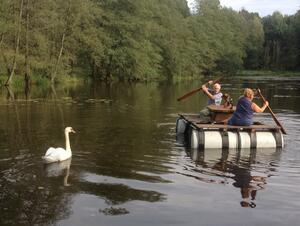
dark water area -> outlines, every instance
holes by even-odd
[[[132,84],[117,83],[109,85],[101,84],[93,86],[87,85],[71,88],[56,88],[41,90],[34,87],[29,95],[4,88],[0,90],[0,225],[61,225],[65,226],[98,225],[108,226],[181,225],[193,226],[204,225],[221,225],[225,226],[242,225],[297,225],[300,208],[300,136],[300,78],[260,77],[249,78],[238,77],[222,79],[222,91],[232,94],[235,103],[245,87],[259,87],[288,134],[284,136],[285,145],[283,149],[237,150],[206,150],[202,151],[188,150],[176,140],[175,125],[178,113],[198,113],[206,104],[206,97],[201,93],[179,102],[175,99],[200,85],[205,81],[184,82],[177,84],[164,83]],[[72,159],[59,163],[45,165],[41,158],[49,147],[64,147],[65,143],[63,131],[66,126],[71,126],[76,130],[76,134],[71,134]],[[268,112],[256,116],[258,120],[273,124],[273,120]],[[257,103],[261,104],[261,100],[255,99]]]

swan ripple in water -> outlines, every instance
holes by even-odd
[[[72,155],[71,147],[70,146],[69,133],[75,133],[75,132],[72,127],[66,127],[65,130],[65,135],[66,149],[60,148],[56,148],[50,147],[47,151],[45,155],[43,158],[46,163],[57,162],[63,161],[70,158]]]

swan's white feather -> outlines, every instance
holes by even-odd
[[[63,161],[71,157],[72,155],[71,151],[68,151],[62,148],[56,148],[50,147],[46,152],[45,156],[43,158],[46,162],[50,163],[51,162]]]

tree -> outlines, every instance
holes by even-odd
[[[20,38],[21,34],[21,27],[23,11],[24,0],[20,0],[19,16],[17,22],[17,31],[16,35],[15,50],[13,58],[12,68],[10,72],[10,74],[5,84],[7,86],[9,86],[15,73],[16,68],[17,64],[17,59],[16,59],[19,53]]]
[[[268,16],[264,18],[263,19],[264,29],[265,33],[265,37],[264,58],[265,67],[269,67],[275,69],[279,69],[280,67],[279,61],[280,63],[281,50],[283,39],[284,34],[286,33],[287,25],[285,21],[284,16],[279,12],[275,12],[271,15],[273,16]]]
[[[194,19],[192,29],[198,43],[197,48],[198,53],[197,56],[198,61],[197,64],[202,72],[205,74],[209,74],[217,72],[233,73],[243,66],[243,59],[245,55],[245,46],[246,38],[245,19],[236,12],[226,7],[222,8],[219,1],[215,0],[216,1],[199,0],[198,3],[199,7]]]
[[[245,20],[246,34],[246,44],[245,42],[246,54],[243,64],[246,69],[256,69],[261,67],[262,65],[263,54],[264,34],[263,25],[259,16],[257,13],[250,13],[245,10],[240,11],[240,15],[242,15]]]

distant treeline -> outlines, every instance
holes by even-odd
[[[54,82],[64,76],[88,76],[94,79],[105,80],[119,79],[124,80],[144,80],[171,79],[175,77],[199,76],[199,74],[224,73],[234,73],[239,69],[300,70],[300,10],[293,16],[284,16],[277,11],[273,15],[262,18],[256,13],[250,13],[244,10],[238,12],[226,7],[221,7],[219,0],[197,0],[195,9],[190,11],[185,0],[28,0],[0,0],[0,74],[7,75],[7,85],[11,83],[15,75],[24,77],[25,81],[30,82],[32,75],[42,76]]]

